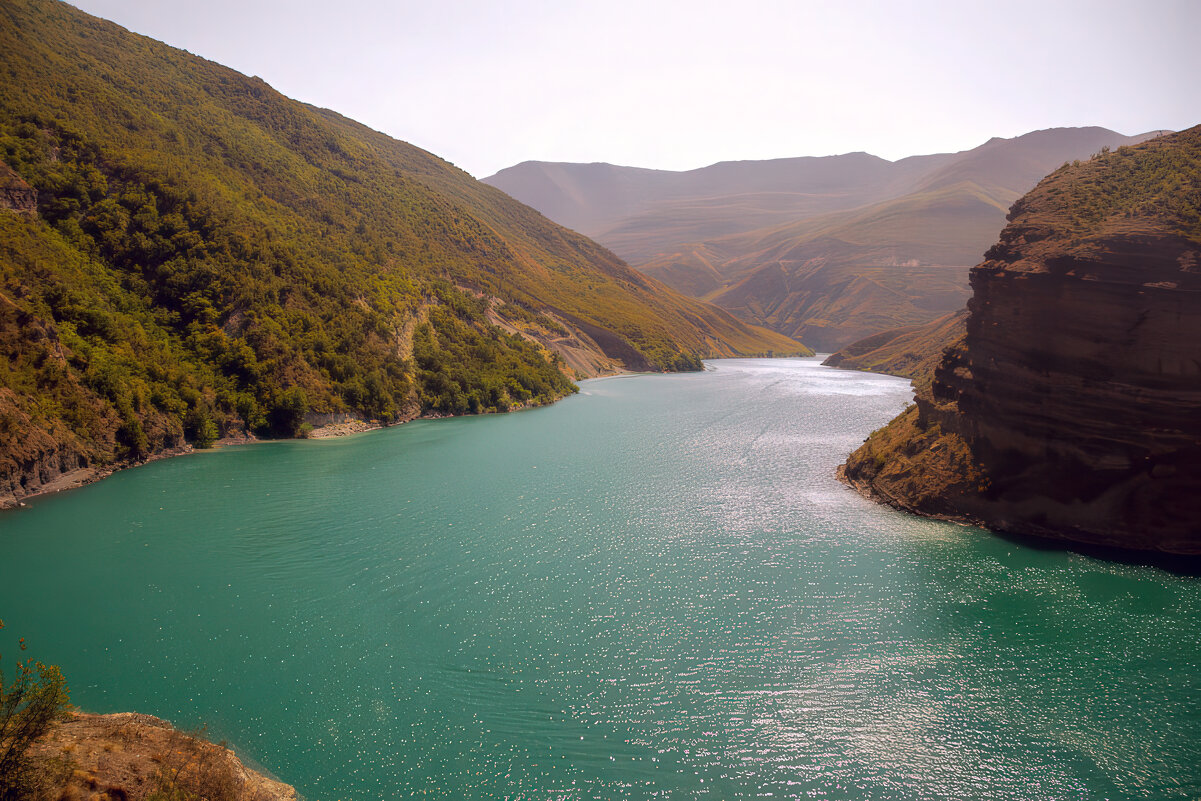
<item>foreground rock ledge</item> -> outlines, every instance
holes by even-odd
[[[100,801],[140,801],[157,789],[160,775],[174,777],[177,785],[212,801],[298,801],[295,789],[247,767],[231,750],[176,730],[167,722],[149,715],[133,713],[100,715],[73,713],[32,746],[30,757],[46,766],[43,794],[48,799],[96,799]]]

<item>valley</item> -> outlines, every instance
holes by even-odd
[[[787,336],[741,322],[720,308],[690,299],[629,268],[618,257],[428,153],[334,113],[288,99],[261,81],[128,31],[53,0],[15,0],[0,9],[0,40],[8,73],[0,88],[0,161],[6,207],[0,215],[0,504],[15,503],[70,471],[131,465],[160,454],[207,447],[220,438],[294,437],[334,417],[387,425],[420,417],[505,411],[549,403],[574,391],[573,379],[610,372],[696,370],[702,357],[812,352]]]
[[[708,300],[741,318],[797,338],[820,351],[835,351],[862,338],[895,328],[922,325],[961,308],[968,298],[967,273],[1001,232],[1009,206],[1052,169],[1102,150],[1139,142],[1159,132],[1127,137],[1102,128],[1046,129],[1010,139],[996,139],[961,153],[915,156],[891,162],[863,153],[757,162],[726,162],[680,174],[598,165],[524,163],[485,179],[564,225],[575,228],[614,250],[643,272],[687,294]]]

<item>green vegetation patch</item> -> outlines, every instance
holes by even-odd
[[[69,692],[60,668],[27,659],[16,661],[10,679],[0,663],[0,801],[15,801],[31,797],[43,782],[48,767],[29,758],[28,751],[35,740],[44,735],[69,707]],[[22,637],[19,642],[21,652],[27,649]],[[0,630],[5,627],[0,619]]]
[[[1078,235],[1098,232],[1106,221],[1125,219],[1152,219],[1163,222],[1168,231],[1190,240],[1201,242],[1201,125],[1177,134],[1163,136],[1135,146],[1122,147],[1112,152],[1107,147],[1087,161],[1066,164],[1046,179],[1040,189],[1066,207],[1070,221],[1070,232]]]
[[[430,309],[428,321],[418,326],[413,339],[413,355],[421,388],[422,407],[437,413],[451,415],[510,411],[516,408],[546,404],[578,390],[564,375],[560,358],[517,336],[509,334],[493,326],[471,325],[484,317],[485,309],[482,301],[460,295],[448,295],[458,305],[440,304]]]
[[[296,436],[308,413],[340,413],[387,422],[419,415],[486,412],[544,403],[574,391],[553,354],[491,325],[481,294],[496,300],[497,313],[520,330],[567,335],[562,320],[603,329],[613,352],[655,370],[700,369],[700,356],[792,349],[796,342],[748,327],[647,281],[608,252],[431,155],[334,114],[289,100],[263,82],[131,33],[52,0],[13,0],[0,6],[0,48],[5,54],[0,92],[0,159],[17,177],[0,168],[7,185],[37,190],[35,214],[0,209],[0,480],[11,491],[29,465],[54,460],[96,465],[145,456],[186,443],[203,448],[224,435]]]

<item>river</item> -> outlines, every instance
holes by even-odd
[[[26,636],[32,656],[62,665],[76,705],[89,711],[144,711],[225,739],[311,799],[388,799],[422,793],[447,798],[1177,799],[1201,798],[1201,579],[1013,542],[979,530],[912,517],[867,502],[834,480],[838,461],[910,399],[905,380],[820,367],[816,359],[714,361],[706,373],[600,379],[552,407],[507,415],[427,421],[335,440],[264,443],[156,462],[0,515],[0,653],[12,655],[11,638]]]

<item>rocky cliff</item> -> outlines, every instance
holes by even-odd
[[[972,521],[1000,530],[1132,549],[1201,554],[1201,131],[1200,127],[1062,167],[1014,205],[1000,240],[972,272],[966,337],[944,355],[916,406],[870,437],[841,470],[846,479],[863,492],[911,511]]]

